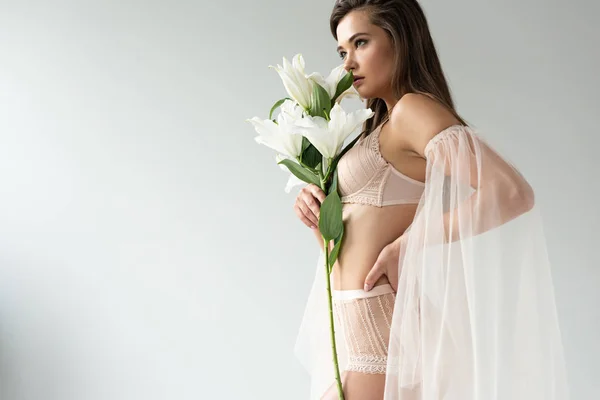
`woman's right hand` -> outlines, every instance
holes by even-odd
[[[318,228],[318,224],[321,204],[325,200],[326,195],[320,187],[314,184],[309,184],[303,188],[302,188],[296,199],[294,206],[294,210],[296,214],[305,225],[312,229]]]

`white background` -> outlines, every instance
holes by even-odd
[[[307,399],[309,378],[291,353],[319,253],[314,235],[295,218],[292,208],[295,195],[283,192],[288,175],[275,165],[274,152],[253,142],[256,134],[245,118],[267,118],[271,105],[286,94],[277,73],[267,67],[302,52],[308,72],[326,73],[340,63],[328,25],[333,1],[142,1],[0,1],[0,399],[9,400]],[[600,58],[598,53],[600,5],[594,1],[504,0],[428,0],[423,3],[459,112],[522,171],[535,189],[544,219],[574,400],[595,399],[600,389],[598,376],[600,312],[598,181]]]

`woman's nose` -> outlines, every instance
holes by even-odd
[[[346,62],[345,60],[344,67],[347,72],[349,72],[351,70],[357,69],[355,67],[355,63],[352,61],[348,61],[348,58]]]
[[[343,61],[345,70],[348,72],[353,69],[356,69],[356,67],[353,53],[351,52],[347,53]]]

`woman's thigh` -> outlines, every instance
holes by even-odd
[[[345,400],[382,400],[383,397],[386,374],[370,374],[353,371],[343,371],[341,374],[342,386]],[[320,400],[339,400],[336,382],[334,382]]]

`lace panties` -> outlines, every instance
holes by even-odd
[[[332,297],[336,327],[341,330],[345,340],[346,349],[348,356],[348,364],[345,369],[351,371],[374,374],[385,374],[386,370],[389,338],[391,324],[396,295],[389,283],[375,287],[367,292],[359,289],[355,290],[332,290]]]

